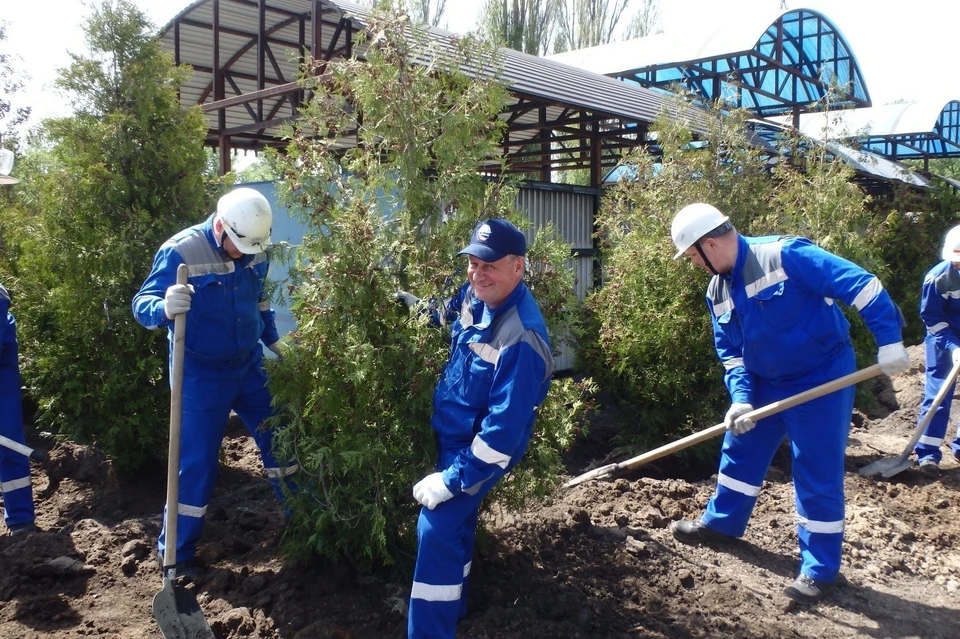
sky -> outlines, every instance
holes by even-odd
[[[817,10],[829,18],[847,39],[863,71],[868,89],[876,106],[897,101],[929,100],[941,103],[960,98],[960,66],[956,44],[960,18],[960,0],[912,0],[895,5],[872,0],[787,0],[788,9],[805,8]],[[70,64],[67,52],[84,53],[82,22],[90,10],[83,0],[1,0],[0,19],[7,22],[7,41],[0,44],[4,50],[22,57],[17,67],[30,75],[27,87],[17,95],[16,103],[32,106],[34,113],[30,123],[37,123],[42,118],[70,113],[52,87],[58,69]],[[665,33],[680,37],[693,37],[726,24],[735,24],[738,17],[753,12],[763,12],[775,20],[782,0],[661,0],[661,24]],[[464,33],[475,28],[481,0],[447,0],[446,25],[449,30]],[[191,0],[133,0],[159,28],[191,4]]]

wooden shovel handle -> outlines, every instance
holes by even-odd
[[[564,488],[571,487],[592,479],[608,477],[619,471],[636,467],[650,462],[724,433],[726,429],[724,422],[713,426],[627,460],[600,467],[583,474],[565,483]],[[868,367],[815,387],[787,398],[769,404],[744,414],[754,422],[792,407],[879,375],[882,372],[878,363]]]
[[[178,512],[180,443],[181,431],[184,346],[186,317],[183,312],[174,316],[174,330],[172,355],[171,376],[170,427],[168,450],[167,489],[164,544],[164,567],[168,568],[176,565],[176,555]],[[188,267],[184,264],[180,264],[177,270],[177,284],[188,284]]]

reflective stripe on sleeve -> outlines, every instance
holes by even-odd
[[[857,295],[852,304],[855,309],[859,312],[874,299],[884,289],[878,277],[873,277],[861,290]]]
[[[722,362],[725,369],[729,371],[739,367],[744,367],[744,362],[742,356],[737,358],[731,358]]]
[[[944,438],[942,437],[937,438],[933,437],[926,436],[922,436],[917,443],[929,446],[938,447],[942,444]]]
[[[487,444],[477,435],[474,439],[471,445],[471,453],[478,459],[489,464],[493,464],[505,469],[511,460],[510,456],[494,449]]]

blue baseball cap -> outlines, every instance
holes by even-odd
[[[470,255],[486,262],[495,262],[509,255],[515,255],[524,256],[526,251],[526,241],[522,232],[509,221],[502,219],[489,219],[481,222],[475,227],[470,244],[459,252],[458,255]]]

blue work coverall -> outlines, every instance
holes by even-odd
[[[708,287],[707,301],[713,323],[716,351],[725,368],[724,380],[733,402],[748,403],[757,408],[788,397],[855,371],[855,358],[849,335],[849,324],[837,304],[837,300],[856,309],[881,346],[901,341],[901,314],[877,278],[855,264],[825,251],[803,237],[738,237],[738,259],[730,273],[713,276]],[[729,431],[724,438],[716,492],[710,500],[702,521],[713,529],[738,538],[743,534],[772,458],[785,436],[791,441],[793,483],[795,488],[802,573],[822,582],[834,582],[839,572],[844,521],[843,461],[854,401],[855,388],[851,386],[758,421],[756,427],[738,436]]]
[[[408,634],[411,639],[455,637],[457,620],[466,614],[466,588],[471,565],[479,507],[482,498],[522,457],[531,436],[536,410],[547,395],[554,367],[548,335],[539,307],[523,282],[494,310],[475,298],[466,283],[446,308],[459,310],[459,318],[453,322],[449,360],[435,390],[431,423],[438,437],[439,459],[436,470],[441,471],[444,483],[454,496],[431,510],[422,507],[418,522],[418,551],[408,616]]]
[[[0,434],[20,443],[25,442],[22,420],[21,381],[18,364],[18,347],[15,318],[10,311],[11,299],[7,290],[0,284]],[[28,457],[23,454],[0,446],[0,489],[3,497],[5,525],[9,526],[34,523],[35,514]]]
[[[923,420],[952,367],[952,351],[960,346],[960,272],[949,261],[942,261],[932,268],[925,276],[921,290],[920,315],[926,329],[925,343],[925,389],[918,422]],[[930,459],[939,464],[942,457],[941,445],[945,437],[955,385],[953,384],[943,399],[914,449],[919,461]],[[960,457],[960,435],[951,442],[954,455]]]
[[[230,411],[234,410],[243,422],[259,448],[268,478],[283,504],[281,481],[294,488],[290,475],[298,469],[296,465],[281,467],[272,452],[272,432],[260,428],[263,421],[272,414],[271,399],[262,365],[261,339],[267,346],[278,341],[278,333],[265,289],[269,263],[266,253],[244,255],[235,261],[216,243],[210,217],[206,221],[178,233],[159,248],[152,269],[132,303],[134,315],[141,324],[150,329],[167,328],[172,357],[173,323],[164,313],[164,298],[167,288],[176,283],[176,270],[181,263],[188,265],[188,282],[194,286],[190,310],[186,313],[182,427],[180,449],[177,552],[177,563],[194,558],[217,475],[220,449]],[[165,525],[159,539],[159,553],[164,551]]]

